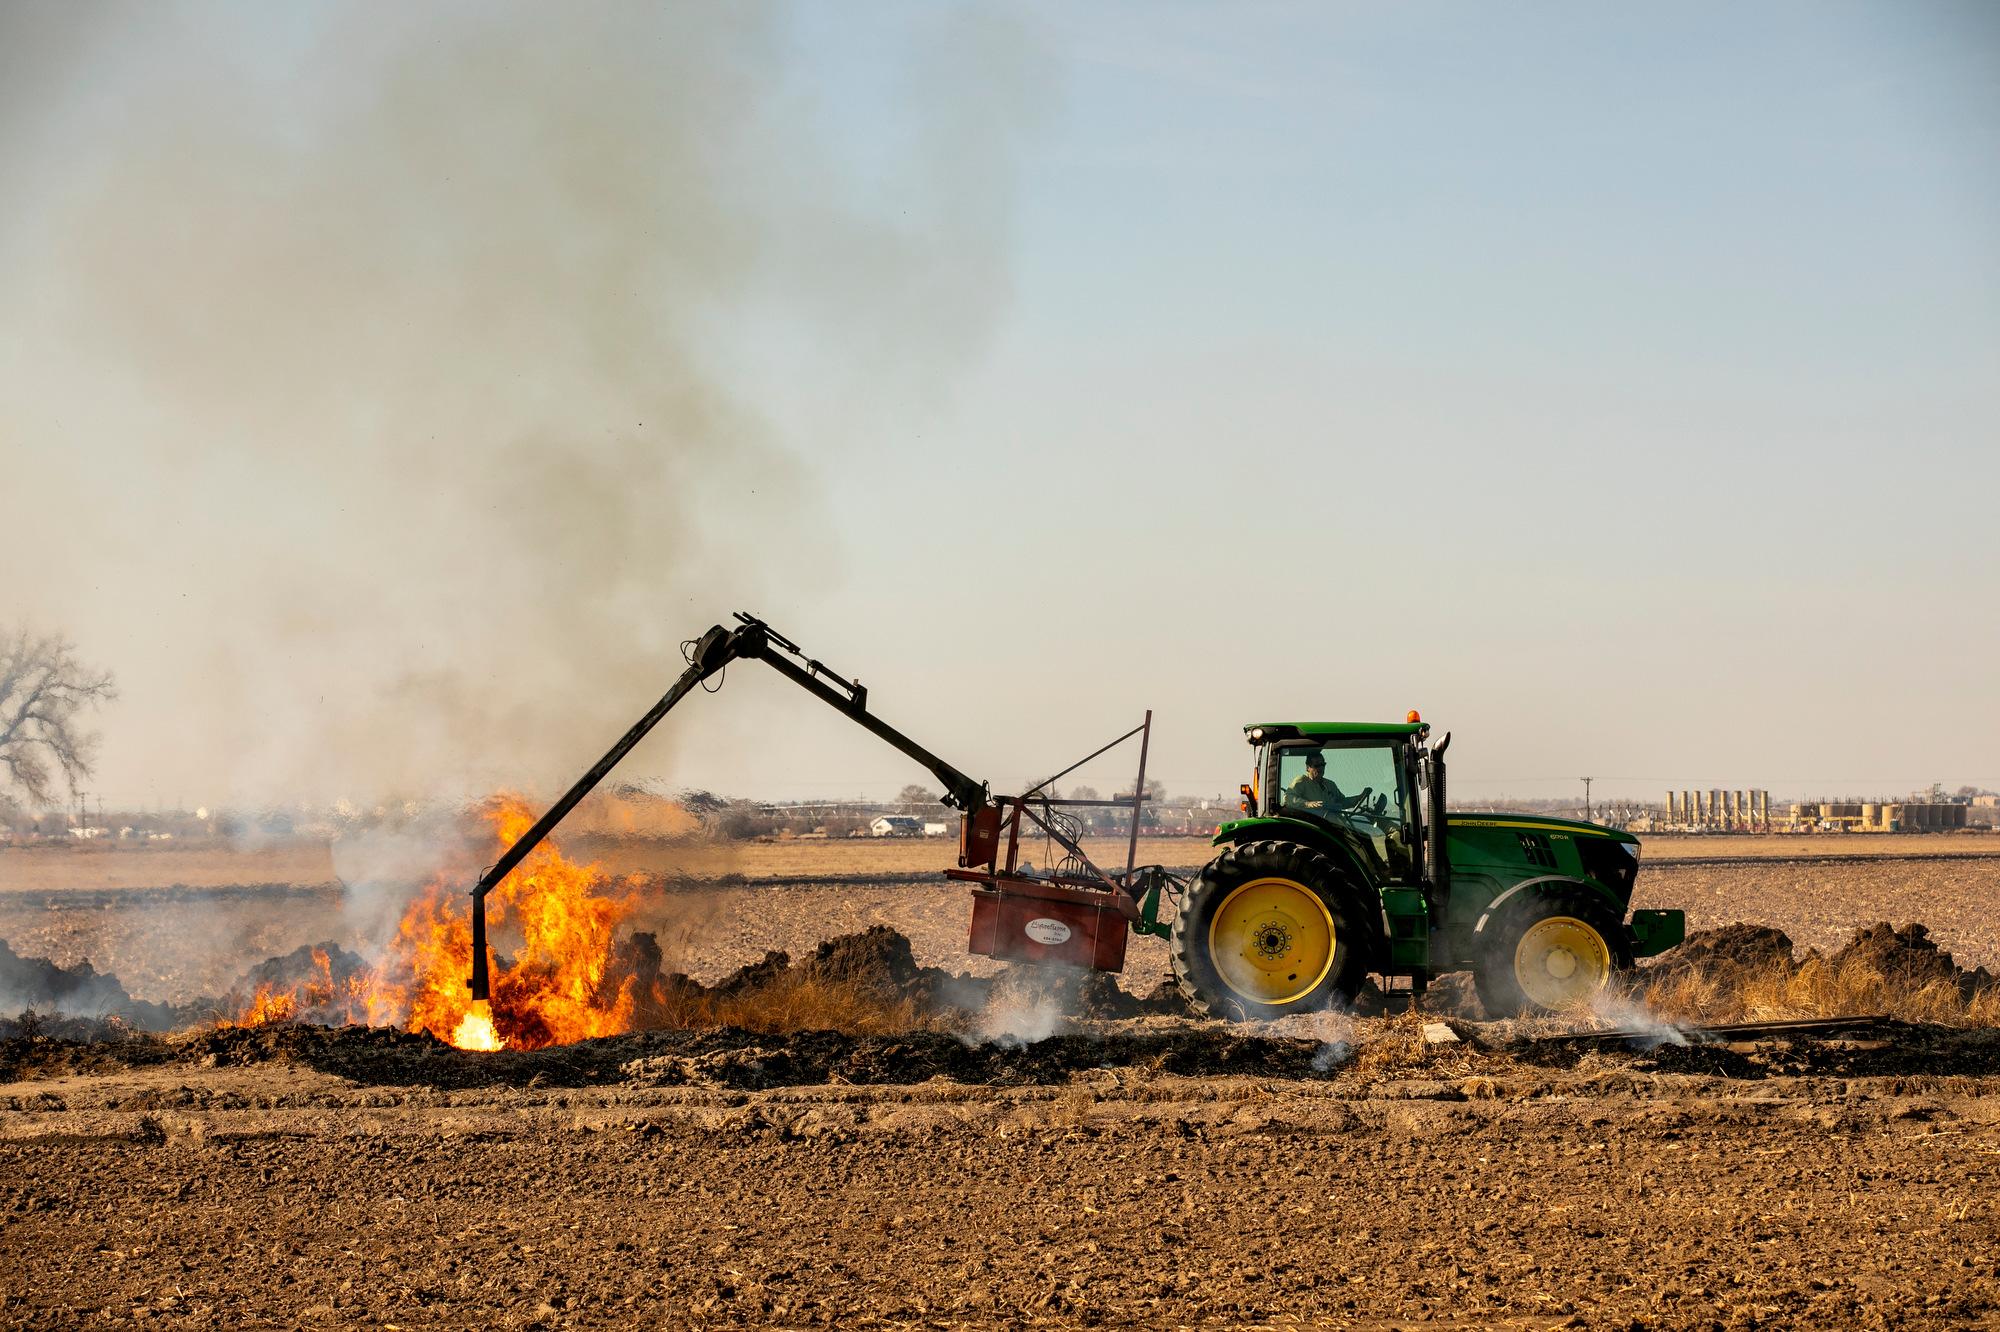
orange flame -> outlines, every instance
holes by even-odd
[[[537,1048],[630,1031],[638,1001],[636,976],[617,964],[616,933],[635,907],[631,894],[607,895],[599,866],[564,860],[554,841],[545,841],[486,898],[489,930],[495,938],[520,937],[512,959],[495,956],[491,1006],[473,1004],[466,983],[472,956],[469,904],[464,885],[437,877],[409,904],[383,961],[369,973],[334,982],[326,953],[314,949],[315,972],[288,990],[264,984],[226,1025],[251,1026],[302,1020],[393,1025],[424,1032],[464,1049]],[[522,801],[502,796],[484,812],[502,847],[510,846],[534,820]]]

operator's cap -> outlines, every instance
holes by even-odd
[[[1305,757],[1305,764],[1309,767],[1325,767],[1326,760],[1323,751],[1314,750],[1307,753]]]

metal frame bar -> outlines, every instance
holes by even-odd
[[[1120,913],[1135,921],[1140,918],[1139,893],[1136,884],[1136,847],[1143,808],[1146,803],[1144,777],[1149,751],[1152,714],[1150,708],[1141,724],[1019,796],[993,796],[993,804],[1009,811],[1006,817],[1007,847],[1004,869],[997,869],[988,876],[993,886],[1004,891],[1003,879],[1016,875],[1020,834],[1023,816],[1082,863],[1089,877],[1051,876],[1052,882],[1081,884],[1112,895]],[[1132,816],[1128,839],[1128,863],[1122,878],[1113,877],[1093,861],[1078,841],[1064,834],[1033,807],[1038,804],[1046,810],[1055,807],[1129,808]],[[1068,800],[1036,797],[1034,793],[1135,736],[1141,736],[1139,765],[1133,794],[1127,799]]]
[[[1047,778],[1021,794],[1020,799],[1027,799],[1051,784],[1121,744],[1142,731],[1149,731],[1151,714],[1148,709],[1146,721],[1059,772]],[[1123,802],[1110,801],[1106,804],[1118,804]]]
[[[1124,881],[1129,887],[1136,867],[1136,848],[1145,796],[1145,777],[1149,748],[1152,711],[1147,709],[1143,724],[1137,777],[1135,781],[1132,803],[1132,817],[1128,850],[1128,861]]]

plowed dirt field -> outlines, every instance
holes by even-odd
[[[48,1038],[0,1040],[0,1322],[18,1327],[1075,1327],[1079,1326],[2000,1327],[2000,1034],[1921,1026],[1647,1049],[1528,1044],[1521,1025],[1454,1022],[1459,1041],[1426,1045],[1409,1015],[1238,1028],[1165,1016],[1069,1024],[1053,1039],[976,1044],[939,1031],[887,1037],[662,1031],[534,1052],[462,1053],[399,1031],[279,1028],[80,1044]],[[245,888],[79,885],[0,896],[0,934],[19,952],[116,970],[137,997],[173,1002],[216,991],[258,959],[326,938],[359,947],[367,925],[338,884]],[[2000,861],[1670,866],[1651,859],[1640,904],[1686,904],[1693,926],[1758,919],[1826,948],[1873,919],[1923,920],[1964,965],[2000,963]],[[922,964],[985,971],[963,955],[964,898],[937,884],[848,882],[827,875],[709,885],[664,876],[647,887],[642,919],[685,969],[710,980],[777,947],[801,956],[824,938],[885,922],[909,935]],[[1135,946],[1123,986],[1143,994],[1165,969],[1155,947]]]
[[[1217,1326],[1966,1327],[2000,1320],[2000,1045],[1913,1032],[1909,1057],[1791,1049],[1788,1073],[1731,1053],[1568,1055],[1556,1065],[1473,1049],[1370,1066],[1373,1038],[1401,1048],[1389,1019],[1352,1030],[1362,1054],[1322,1074],[1319,1042],[1104,1030],[1010,1053],[851,1043],[789,1053],[784,1043],[636,1038],[470,1066],[479,1057],[350,1035],[259,1047],[246,1032],[158,1063],[15,1082],[0,1120],[0,1320],[23,1327]]]

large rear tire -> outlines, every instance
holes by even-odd
[[[1475,986],[1489,1017],[1498,1018],[1587,1006],[1606,992],[1615,976],[1633,965],[1629,944],[1621,916],[1613,912],[1600,896],[1586,888],[1553,886],[1504,907],[1499,918],[1489,924],[1490,939],[1482,950],[1474,973]]]
[[[1171,940],[1172,964],[1182,989],[1199,1012],[1238,1021],[1276,1017],[1345,1005],[1358,992],[1377,949],[1379,911],[1368,912],[1364,893],[1330,857],[1298,843],[1263,841],[1230,847],[1202,870],[1182,903]]]

